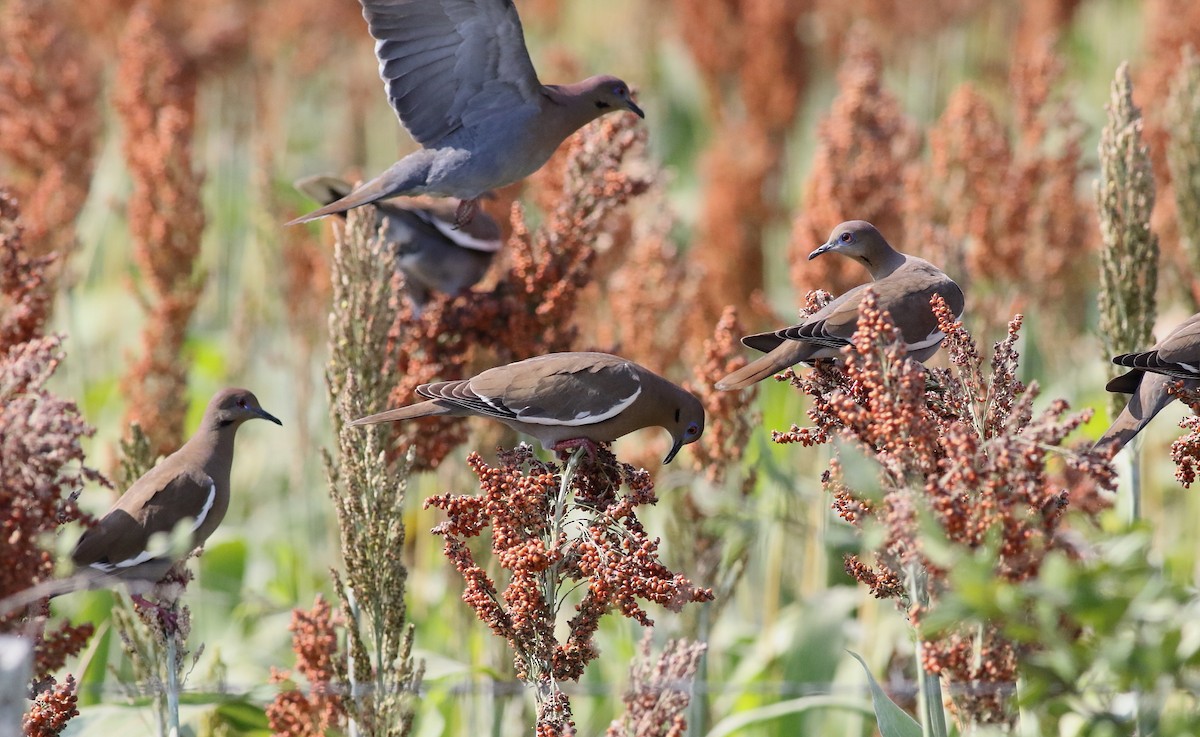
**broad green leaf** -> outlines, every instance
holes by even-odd
[[[224,723],[241,732],[264,730],[271,729],[264,709],[246,701],[238,700],[232,700],[221,704],[215,710],[217,717]]]
[[[818,709],[838,709],[856,712],[865,715],[871,714],[871,708],[861,700],[830,695],[816,695],[797,698],[739,712],[721,720],[707,733],[706,737],[725,737],[749,726]],[[890,737],[885,733],[884,737]]]
[[[872,694],[872,699],[879,729],[882,737],[922,737],[922,729],[920,724],[890,699],[873,676],[864,660],[856,653],[848,651],[850,655],[859,662],[867,676]]]

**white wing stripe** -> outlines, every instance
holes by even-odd
[[[561,418],[525,415],[521,412],[517,412],[516,419],[529,424],[548,425],[580,426],[593,424],[607,420],[618,415],[632,404],[642,392],[640,383],[629,396],[620,399],[602,413],[592,414],[585,410],[580,412],[567,421]]]
[[[114,563],[95,562],[90,564],[91,567],[106,573],[110,573],[117,569],[128,568],[136,566],[160,556],[143,549],[137,556]],[[209,492],[205,502],[194,521],[192,528],[193,534],[199,529],[213,506],[216,495],[215,482],[210,479],[209,486]]]
[[[135,557],[115,563],[110,563],[96,562],[89,565],[105,573],[110,573],[117,569],[133,567],[156,557],[147,551],[142,551]]]
[[[455,244],[463,248],[483,252],[493,253],[501,249],[502,243],[499,239],[486,240],[474,237],[461,230],[455,230],[452,225],[447,223],[436,217],[430,216],[429,220],[439,232]]]
[[[204,504],[194,521],[192,531],[194,534],[199,529],[213,505],[216,495],[216,488],[215,483],[210,477],[209,484],[209,492]]]
[[[946,337],[943,332],[938,331],[929,335],[925,340],[914,343],[906,344],[906,351],[911,352],[932,346],[938,344]]]

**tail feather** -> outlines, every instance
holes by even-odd
[[[331,215],[344,213],[349,210],[369,204],[392,196],[394,193],[379,186],[379,179],[375,179],[349,194],[305,215],[287,222],[288,226],[308,222]]]
[[[724,377],[715,384],[715,388],[722,391],[740,390],[748,387],[811,357],[812,346],[794,341],[787,341],[767,354],[751,362],[744,367]]]
[[[402,195],[419,194],[425,185],[435,152],[427,149],[423,149],[404,158],[376,177],[342,197],[308,214],[290,221],[286,225],[304,223],[330,215],[337,214],[384,199]]]
[[[153,582],[140,580],[126,580],[88,568],[79,568],[69,577],[48,580],[14,593],[0,600],[0,619],[45,600],[76,592],[115,587],[122,584],[131,594],[151,593],[157,585]]]
[[[1174,399],[1166,390],[1175,380],[1165,375],[1146,372],[1141,380],[1127,405],[1092,448],[1098,451],[1111,449],[1110,453],[1114,455],[1133,439],[1154,417]]]
[[[352,427],[413,419],[431,416],[450,415],[455,413],[455,408],[445,402],[434,400],[430,400],[407,406],[388,410],[353,420],[348,425]]]

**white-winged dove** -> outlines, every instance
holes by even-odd
[[[259,418],[282,425],[279,420],[262,409],[255,395],[244,389],[228,388],[217,393],[210,401],[198,430],[180,449],[165,458],[132,485],[95,526],[85,532],[70,554],[75,566],[124,580],[154,582],[161,579],[175,562],[170,556],[152,554],[147,549],[151,536],[157,533],[171,533],[178,523],[191,519],[192,548],[202,545],[221,522],[227,510],[230,496],[230,476],[236,431],[245,420]]]
[[[1147,351],[1120,355],[1113,358],[1112,363],[1134,369],[1113,379],[1106,386],[1107,391],[1132,395],[1126,406],[1094,446],[1095,450],[1113,449],[1111,453],[1115,454],[1129,442],[1164,408],[1175,398],[1166,390],[1177,380],[1182,380],[1184,389],[1200,388],[1200,314],[1190,317]]]
[[[395,248],[396,266],[405,276],[406,288],[418,308],[424,306],[435,292],[455,296],[466,291],[484,276],[495,254],[502,246],[501,231],[495,220],[485,213],[480,213],[458,228],[455,223],[455,203],[441,200],[418,203],[412,201],[391,200],[374,203],[384,229],[385,236]],[[323,204],[328,204],[350,193],[354,187],[344,180],[329,176],[312,176],[294,182],[297,189]]]
[[[540,168],[568,135],[602,114],[627,109],[644,118],[625,82],[611,76],[595,76],[570,85],[544,85],[539,81],[526,48],[520,21],[513,0],[360,0],[371,35],[376,39],[376,54],[388,97],[402,125],[422,147],[346,196],[291,223],[304,222],[394,196],[424,194],[460,198],[456,222],[468,222],[482,193],[519,180]]]
[[[743,345],[768,353],[717,382],[716,387],[722,390],[742,389],[799,363],[811,363],[817,359],[838,357],[842,347],[849,345],[857,327],[859,305],[868,287],[874,292],[879,307],[888,311],[905,342],[909,356],[923,362],[936,352],[945,336],[939,329],[929,301],[934,294],[941,295],[955,316],[960,318],[965,304],[963,293],[951,278],[928,261],[895,251],[875,227],[864,221],[849,221],[836,226],[827,242],[808,255],[809,260],[826,253],[838,253],[854,259],[868,268],[873,281],[849,290],[800,323],[774,331],[743,337]]]
[[[633,362],[609,354],[586,352],[564,352],[544,355],[489,369],[470,379],[421,385],[416,391],[429,400],[351,421],[353,426],[439,415],[488,417],[497,420],[522,433],[536,437],[545,449],[558,451],[612,441],[635,430],[658,426],[670,431],[674,443],[664,462],[669,464],[683,445],[696,441],[703,433],[705,417],[701,402],[689,392]]]

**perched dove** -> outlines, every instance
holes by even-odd
[[[480,213],[460,228],[455,227],[455,204],[447,201],[434,201],[419,203],[390,200],[375,203],[386,237],[394,245],[397,269],[404,273],[406,288],[418,308],[423,307],[436,292],[453,296],[466,292],[483,277],[502,244],[500,227],[487,213]],[[296,188],[321,203],[327,204],[347,195],[354,187],[340,178],[325,176],[313,176],[296,181]]]
[[[1111,448],[1114,455],[1134,438],[1152,419],[1175,398],[1166,390],[1178,380],[1182,380],[1184,389],[1200,388],[1200,314],[1190,317],[1147,351],[1120,355],[1113,358],[1112,363],[1134,369],[1113,379],[1105,386],[1109,392],[1131,394],[1129,402],[1109,428],[1093,446],[1097,451]]]
[[[157,533],[169,533],[182,521],[191,519],[192,547],[201,546],[221,522],[227,510],[230,497],[230,476],[236,431],[244,421],[257,418],[283,424],[263,409],[254,395],[247,390],[231,388],[219,392],[211,399],[197,432],[178,450],[165,458],[132,485],[96,525],[84,533],[70,555],[76,566],[123,580],[155,582],[161,579],[175,562],[171,557],[153,555],[147,548],[151,536]]]
[[[859,305],[868,287],[874,292],[879,307],[889,312],[907,345],[908,355],[923,362],[936,352],[945,336],[939,329],[929,300],[939,293],[957,318],[963,313],[965,302],[960,288],[950,277],[927,261],[895,251],[874,226],[864,221],[847,221],[835,227],[828,241],[810,254],[809,260],[826,253],[838,253],[857,260],[867,268],[873,281],[849,290],[800,323],[779,330],[743,337],[743,345],[768,353],[717,382],[716,387],[722,390],[742,389],[801,362],[810,363],[818,359],[838,357],[841,348],[849,344],[857,327]]]
[[[639,429],[656,426],[669,430],[675,442],[663,463],[669,463],[684,445],[696,441],[703,432],[705,419],[702,404],[691,393],[635,363],[609,354],[585,352],[569,352],[544,355],[487,370],[470,379],[421,385],[416,391],[429,400],[351,421],[353,426],[439,415],[488,417],[535,438],[547,449],[557,451],[611,441]]]

